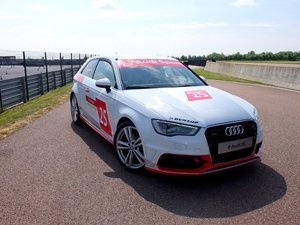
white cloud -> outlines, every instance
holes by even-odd
[[[245,6],[253,6],[257,5],[257,4],[256,0],[235,0],[235,1],[230,3],[230,5],[238,7]]]
[[[97,8],[103,10],[117,10],[119,9],[119,5],[116,4],[114,0],[94,0],[93,5]]]
[[[133,17],[148,16],[152,15],[151,13],[142,11],[131,11],[123,9],[123,7],[122,7],[113,0],[94,0],[92,4],[95,10],[100,10],[100,13],[97,13],[95,17]]]
[[[258,23],[252,23],[240,24],[240,26],[252,27],[263,28],[276,28],[280,26],[280,24],[270,23],[260,22],[256,22]]]
[[[166,24],[161,24],[150,27],[145,30],[150,31],[154,31],[159,32],[159,31],[182,30],[201,29],[203,29],[213,27],[222,27],[229,26],[229,24],[224,22],[208,22],[204,23],[196,22],[188,22],[184,23]]]
[[[25,17],[18,15],[14,15],[4,14],[0,13],[0,19],[3,20],[1,19],[6,20],[14,20],[27,19]]]
[[[30,10],[38,12],[47,12],[51,9],[45,4],[41,3],[35,3],[29,6],[29,8]]]
[[[191,22],[187,23],[172,24],[169,26],[173,29],[201,29],[206,28],[213,27],[228,26],[228,24],[223,22],[217,22],[219,23],[211,22],[202,23],[196,22]]]
[[[108,11],[103,12],[100,14],[98,14],[94,16],[95,18],[108,17],[115,17],[113,18],[120,17],[127,17],[125,18],[132,17],[136,17],[151,16],[152,14],[148,12],[136,12],[132,11],[116,10],[112,11],[110,10]]]

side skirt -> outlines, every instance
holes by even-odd
[[[80,114],[80,118],[90,127],[102,137],[106,140],[111,144],[114,145],[113,138],[109,136],[104,132],[99,129],[91,123],[85,118],[81,115]]]

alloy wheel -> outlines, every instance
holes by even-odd
[[[137,170],[143,167],[144,165],[144,155],[142,143],[141,139],[138,132],[136,128],[132,125],[126,124],[128,125],[122,126],[118,133],[116,139],[116,148],[118,156],[123,165],[132,170]]]

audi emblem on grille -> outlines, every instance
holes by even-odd
[[[241,125],[236,125],[232,126],[229,126],[225,128],[225,134],[228,136],[233,136],[240,135],[244,133],[244,127]]]

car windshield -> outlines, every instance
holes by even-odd
[[[155,88],[175,87],[196,86],[201,86],[205,85],[198,76],[194,74],[182,64],[178,61],[174,60],[146,59],[125,59],[121,60],[118,60],[118,64],[120,71],[122,81],[125,89],[132,89]]]

